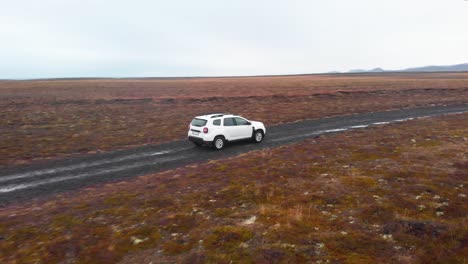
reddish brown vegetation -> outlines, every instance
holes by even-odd
[[[304,119],[369,111],[433,104],[454,104],[468,101],[468,73],[422,74],[349,75],[326,75],[226,78],[102,80],[0,81],[0,166],[28,162],[33,159],[60,156],[93,151],[118,149],[141,144],[164,142],[185,137],[187,123],[193,116],[201,113],[218,111],[238,113],[252,119],[261,120],[270,125]]]
[[[0,212],[1,226],[0,263],[92,263],[115,262],[123,259],[123,263],[166,262],[207,263],[296,263],[300,262],[339,263],[464,263],[468,257],[467,198],[468,170],[468,114],[425,119],[325,136],[274,149],[250,152],[227,160],[221,160],[142,177],[131,181],[111,184],[56,196],[51,199],[10,206]]]

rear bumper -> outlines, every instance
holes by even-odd
[[[211,145],[212,143],[212,141],[206,141],[202,138],[190,136],[188,136],[188,140],[195,143],[205,145]]]

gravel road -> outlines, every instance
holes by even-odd
[[[202,148],[196,147],[186,140],[179,140],[164,144],[150,145],[124,150],[42,162],[31,165],[0,169],[0,207],[12,202],[21,201],[76,189],[105,182],[116,181],[126,178],[167,170],[190,164],[204,162],[215,159],[221,159],[237,155],[246,152],[301,141],[307,138],[329,133],[335,133],[351,129],[362,129],[369,126],[400,122],[416,118],[468,112],[468,104],[453,106],[440,106],[406,109],[350,115],[303,121],[267,127],[267,135],[263,142],[259,144],[244,142],[230,144],[220,151],[216,151],[206,147]]]

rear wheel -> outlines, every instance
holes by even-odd
[[[260,130],[256,130],[254,133],[253,138],[254,142],[259,143],[263,140],[264,136],[262,131]]]
[[[215,138],[213,142],[213,146],[215,149],[220,150],[224,147],[225,141],[223,137],[219,136]]]

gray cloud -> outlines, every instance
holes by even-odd
[[[468,2],[459,0],[373,1],[369,0],[289,1],[206,1],[153,1],[55,0],[33,1],[18,0],[3,3],[0,12],[0,78],[19,78],[107,76],[111,77],[158,76],[241,75],[304,73],[379,67],[394,69],[430,64],[447,64],[468,62],[468,34],[464,34],[468,23]]]

